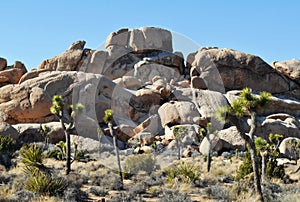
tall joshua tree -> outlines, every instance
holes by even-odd
[[[259,167],[257,153],[255,145],[254,138],[256,127],[257,111],[267,106],[268,103],[271,98],[271,94],[267,92],[261,92],[259,96],[253,95],[251,89],[246,88],[241,91],[239,98],[233,102],[230,106],[225,107],[218,110],[218,119],[224,121],[229,121],[236,126],[241,136],[246,142],[250,151],[251,158],[254,175],[254,179],[255,189],[259,201],[264,201],[262,192],[259,172],[258,167]],[[244,120],[241,118],[245,116],[251,116],[250,126],[250,130],[247,134],[244,129],[243,124]],[[226,117],[225,120],[223,117]]]
[[[109,129],[110,133],[113,138],[113,141],[116,154],[117,158],[117,162],[119,171],[120,181],[120,189],[123,189],[123,181],[122,170],[120,161],[119,152],[117,144],[117,138],[115,132],[114,134],[113,126],[114,122],[113,117],[113,113],[111,109],[107,109],[106,111],[105,109],[105,114],[103,119],[106,124],[107,122]]]
[[[71,129],[73,128],[74,124],[74,119],[76,115],[82,111],[83,107],[84,106],[78,103],[76,106],[75,110],[73,110],[73,106],[71,105],[70,105],[65,108],[65,104],[62,98],[62,96],[56,95],[54,95],[52,99],[52,105],[50,108],[51,113],[55,114],[59,119],[62,127],[64,131],[66,139],[66,175],[70,174],[71,168],[71,146],[70,139]]]

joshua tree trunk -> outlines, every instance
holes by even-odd
[[[71,123],[70,124],[66,129],[66,127],[63,121],[64,113],[62,110],[62,116],[60,117],[60,121],[65,134],[66,140],[66,175],[68,175],[70,173],[71,169],[71,151],[70,134],[70,130],[73,125],[73,122]]]
[[[70,135],[68,131],[65,132],[66,138],[66,166],[67,164],[66,174],[67,176],[70,172],[71,170],[71,146],[70,139]]]
[[[178,150],[178,160],[182,159],[181,158],[181,151],[180,144],[181,146],[180,141],[179,138],[178,140],[177,138],[176,142]]]
[[[256,116],[257,116],[255,111],[252,111],[251,113],[251,117],[250,130],[248,135],[246,135],[246,133],[243,128],[241,121],[241,119],[239,119],[235,116],[233,116],[229,115],[229,119],[237,128],[240,133],[242,138],[245,140],[248,145],[250,152],[253,170],[254,176],[254,182],[256,194],[258,195],[258,201],[264,202],[261,186],[259,171],[258,167],[259,167],[257,155],[257,153],[254,141],[254,135],[256,128]]]
[[[211,164],[211,144],[209,141],[209,148],[207,156],[207,172],[211,171],[210,170]]]
[[[260,178],[259,171],[259,167],[257,153],[254,141],[254,135],[256,128],[256,116],[257,116],[256,112],[252,111],[251,114],[250,131],[248,135],[249,138],[246,139],[250,149],[250,153],[252,161],[253,170],[254,174],[254,179],[255,189],[260,201],[264,201],[262,192]]]
[[[122,170],[120,161],[119,152],[117,144],[117,139],[115,134],[113,130],[112,123],[108,123],[108,126],[111,134],[113,138],[114,145],[117,158],[117,162],[119,171],[120,181],[120,188],[122,191],[123,187],[123,181]]]
[[[266,164],[267,156],[267,152],[265,151],[266,152],[261,152],[262,164],[262,174],[261,179],[262,177],[262,183],[265,183],[266,181]]]

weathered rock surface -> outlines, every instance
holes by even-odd
[[[70,46],[68,50],[67,50],[61,54],[53,58],[45,60],[39,65],[38,69],[56,70],[59,71],[72,71],[76,70],[79,63],[81,59],[83,54],[83,50],[86,42],[84,41],[79,41],[75,42]]]
[[[9,124],[4,122],[0,122],[0,134],[1,136],[5,136],[7,135],[11,137],[12,139],[17,140],[18,140],[18,136],[19,136],[18,132],[14,127]]]
[[[280,62],[273,62],[272,64],[275,69],[281,73],[294,81],[299,85],[300,85],[300,61],[295,59],[291,59],[293,60],[288,60]]]
[[[257,56],[229,49],[222,49],[213,48],[209,49],[202,49],[198,51],[192,64],[191,76],[198,76],[204,80],[209,90],[210,89],[222,92],[222,85],[226,91],[248,87],[260,91],[267,91],[273,94],[281,94],[291,96],[299,99],[300,95],[296,93],[299,92],[299,85],[295,84],[292,80],[279,73],[269,65]]]
[[[143,27],[139,29],[134,29],[130,30],[126,29],[121,29],[116,32],[111,33],[106,40],[105,48],[107,48],[112,45],[125,46],[135,51],[145,50],[149,49],[162,50],[166,51],[171,52],[173,51],[172,46],[172,37],[171,33],[167,30],[159,28],[151,27]]]
[[[7,60],[5,58],[1,58],[0,56],[0,71],[4,70],[6,68],[7,64]]]
[[[296,137],[300,138],[300,122],[293,117],[291,116],[285,118],[282,114],[278,114],[280,115],[276,117],[275,115],[269,116],[259,125],[257,129],[257,133],[261,136],[266,139],[268,139],[268,136],[270,133],[283,135],[285,137]]]
[[[49,137],[49,138],[48,142],[54,144],[59,142],[65,140],[65,134],[60,122],[48,122],[50,123],[42,124],[33,123],[27,124],[18,124],[12,125],[18,133],[18,140],[21,142],[25,143],[38,142],[45,141],[45,137],[41,134],[41,127],[48,126],[50,130],[48,133]]]
[[[295,160],[298,160],[299,158],[299,149],[298,152],[295,148],[297,147],[297,143],[300,142],[300,139],[298,138],[288,137],[290,138],[285,138],[280,144],[279,148],[280,154],[284,157]]]

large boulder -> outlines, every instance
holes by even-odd
[[[7,116],[6,122],[14,124],[19,123],[33,123],[47,122],[51,121],[55,119],[54,115],[51,114],[49,109],[52,103],[52,95],[63,95],[67,103],[71,103],[70,91],[74,82],[75,78],[75,72],[71,73],[55,72],[48,72],[33,79],[28,80],[18,85],[9,85],[5,86],[0,89],[0,110],[5,113]]]
[[[192,102],[195,106],[194,110],[197,110],[201,118],[200,123],[203,127],[204,126],[209,122],[211,122],[214,130],[219,130],[223,129],[223,124],[220,123],[215,117],[216,117],[216,113],[219,108],[227,106],[228,104],[227,100],[223,94],[215,91],[186,88],[178,88],[173,92],[174,100]]]
[[[295,160],[298,160],[300,158],[299,155],[299,149],[297,149],[298,144],[300,144],[300,140],[299,138],[291,137],[287,137],[289,138],[285,138],[280,144],[279,149],[280,153],[283,157]]]
[[[273,62],[272,64],[275,69],[283,74],[289,78],[293,80],[299,85],[300,85],[300,61],[295,59],[291,59],[293,60],[288,60],[280,62]]]
[[[141,27],[143,28],[129,30],[125,28],[121,29],[116,32],[111,33],[106,40],[105,48],[107,48],[113,45],[128,47],[130,49],[136,51],[147,50],[151,49],[158,50],[162,50],[166,51],[171,52],[173,51],[172,44],[172,35],[170,31],[164,29],[152,27]]]
[[[196,107],[194,103],[185,101],[174,101],[176,102],[171,102],[163,104],[160,108],[159,107],[158,113],[160,117],[162,126],[165,127],[166,125],[173,126],[171,125],[191,124],[197,124],[199,125],[203,119],[201,119],[201,116]]]
[[[19,134],[17,130],[12,126],[9,124],[5,122],[0,122],[0,135],[3,136],[7,136],[7,135],[11,137],[12,139],[17,140],[18,140]]]
[[[200,76],[206,83],[208,89],[221,91],[224,86],[226,91],[248,87],[258,91],[267,91],[273,94],[282,94],[294,97],[299,98],[300,92],[299,94],[300,87],[292,81],[279,73],[259,57],[254,55],[244,53],[230,49],[225,49],[210,48],[206,49],[202,49],[198,51],[192,64],[191,76]]]
[[[1,58],[0,56],[0,71],[4,70],[6,68],[7,64],[7,60],[5,58]]]
[[[47,127],[51,130],[47,133],[49,135],[49,139],[48,142],[54,144],[59,142],[65,140],[65,134],[60,122],[48,122],[50,123],[42,124],[33,123],[27,124],[18,124],[12,125],[16,131],[18,131],[19,134],[18,139],[19,141],[25,143],[29,143],[45,141],[45,137],[42,135],[41,130],[45,126],[49,126]]]
[[[84,41],[78,41],[76,42],[75,42],[70,46],[68,50],[59,55],[54,57],[55,58],[48,59],[44,61],[39,65],[38,69],[56,70],[59,71],[72,71],[77,70],[78,65],[79,67],[79,61],[80,63],[83,54],[83,50],[86,42]]]
[[[13,66],[9,66],[7,67],[6,61],[2,60],[2,64],[3,68],[0,67],[0,87],[10,84],[17,84],[22,76],[23,75],[27,72],[27,70],[25,66],[22,62],[18,61],[15,62]],[[1,59],[0,62],[1,64]],[[4,66],[5,64],[5,68]]]
[[[279,115],[274,114],[274,115],[269,116],[264,120],[259,125],[257,129],[257,134],[268,140],[268,136],[270,133],[283,135],[285,137],[296,137],[300,138],[300,122],[293,117],[291,116],[285,116],[282,114],[277,114]]]

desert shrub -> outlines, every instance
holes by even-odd
[[[103,197],[107,195],[108,195],[108,191],[102,188],[98,188],[92,187],[88,189],[87,192],[97,196],[101,196]]]
[[[17,149],[17,144],[15,140],[14,140],[9,136],[4,136],[0,135],[0,164],[4,165],[7,169],[8,168],[11,166],[11,158],[12,158],[14,153]]]
[[[27,145],[23,145],[22,149],[20,150],[20,154],[22,158],[21,157],[21,161],[25,166],[40,167],[43,165],[43,161],[45,157],[44,158],[43,152],[43,148],[39,146],[32,144],[28,146]]]
[[[193,165],[190,165],[184,162],[181,162],[180,165],[167,169],[166,174],[168,183],[171,184],[175,183],[174,182],[174,180],[182,181],[185,183],[195,183],[196,180],[199,179],[200,174],[199,172],[199,168]]]
[[[223,187],[218,183],[212,186],[209,186],[206,190],[206,192],[209,197],[210,198],[214,199],[220,201],[218,200],[227,201],[232,201],[232,198],[230,194],[230,190],[228,188],[224,187]]]
[[[28,178],[24,184],[24,188],[35,193],[43,195],[58,195],[62,193],[66,187],[67,183],[65,179],[54,176],[51,172],[43,163],[45,157],[43,154],[43,148],[33,144],[28,146],[24,145],[20,151],[21,161],[24,165],[24,169],[25,173],[29,175]]]
[[[141,154],[137,155],[133,155],[126,158],[123,167],[123,175],[125,178],[129,178],[135,174],[139,173],[139,172],[143,171],[149,174],[155,170],[156,166],[156,161],[151,154]]]
[[[283,179],[283,178],[285,175],[284,165],[278,165],[276,160],[275,158],[271,158],[267,163],[266,174],[268,178],[278,178]]]
[[[192,201],[187,194],[184,193],[184,194],[179,193],[178,190],[169,189],[165,189],[161,192],[163,193],[159,196],[160,200],[158,201],[165,202],[184,202],[182,201],[188,202],[192,202]]]
[[[80,189],[79,187],[69,186],[69,188],[68,186],[64,192],[63,199],[63,201],[67,202],[84,201],[89,201],[87,200],[88,198],[88,194]]]
[[[239,167],[236,174],[236,180],[238,180],[238,181],[242,179],[249,174],[253,172],[252,162],[251,159],[250,154],[247,150],[247,152],[245,152],[245,157],[242,164]]]
[[[255,138],[255,143],[257,151],[258,154],[262,151],[267,151],[268,153],[268,157],[266,165],[266,175],[269,179],[274,178],[278,178],[282,179],[285,175],[284,166],[282,165],[277,165],[277,163],[276,159],[278,158],[279,154],[279,153],[277,145],[279,143],[272,143],[271,145],[267,144],[266,140],[265,140],[261,138]],[[236,176],[236,179],[239,180],[243,178],[249,174],[253,172],[252,162],[251,160],[250,153],[246,151],[245,156],[243,162],[238,169]],[[262,161],[261,155],[258,155],[259,172],[261,175],[261,171]],[[272,137],[272,134],[270,134],[270,137]]]

